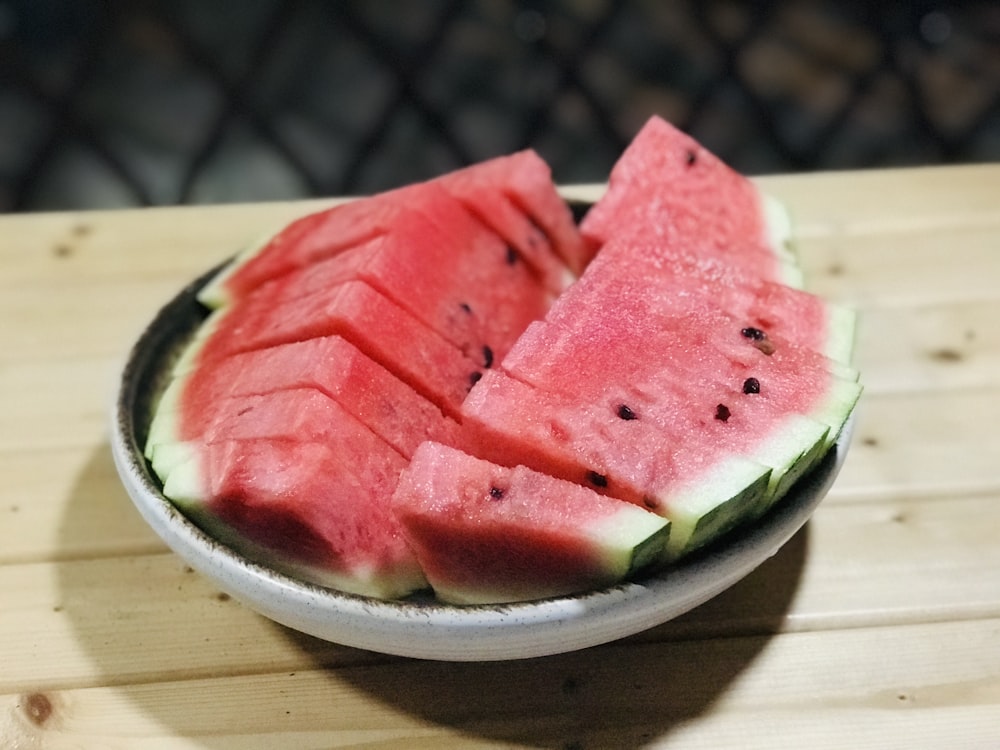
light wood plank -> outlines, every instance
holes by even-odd
[[[216,589],[171,554],[0,566],[0,593],[9,604],[0,615],[0,643],[6,644],[5,669],[0,671],[0,692],[141,682],[308,668],[316,658],[330,665],[385,659],[302,636],[267,621],[234,602],[220,600]],[[994,532],[1000,525],[1000,494],[991,496],[921,501],[824,504],[805,530],[753,574],[717,598],[682,617],[631,638],[634,643],[779,632],[812,631],[1000,616],[1000,551]]]
[[[311,653],[321,653],[330,664],[345,663],[373,656],[301,636],[259,616],[219,592],[173,554],[164,554],[66,562],[0,566],[0,587],[6,604],[0,616],[0,631],[5,639],[4,669],[0,671],[0,692],[19,692],[65,686],[87,686],[178,679],[301,668],[312,663]]]
[[[0,734],[19,743],[37,742],[53,748],[87,744],[103,747],[186,747],[198,742],[212,748],[390,746],[395,741],[409,746],[461,747],[598,746],[682,748],[739,747],[938,747],[989,746],[1000,737],[1000,650],[997,646],[1000,620],[790,634],[779,638],[758,637],[622,646],[524,662],[448,664],[404,660],[332,670],[313,669],[120,687],[22,693],[0,697]],[[39,726],[27,717],[29,705],[48,718]]]
[[[980,389],[1000,386],[1000,327],[991,323],[1000,319],[1000,299],[921,307],[868,309],[861,315],[855,354],[855,366],[860,370],[867,394],[918,392],[932,394],[949,389]]]
[[[948,304],[997,299],[1000,295],[997,282],[1000,259],[1000,221],[982,226],[962,226],[944,229],[935,228],[881,235],[827,236],[803,240],[797,244],[807,289],[824,297],[862,310],[890,307],[926,307],[933,304]]]
[[[858,406],[854,439],[842,471],[830,493],[829,500],[873,498],[902,498],[933,495],[948,496],[995,491],[1000,485],[1000,434],[996,429],[996,418],[1000,413],[1000,389],[957,391],[863,395]]]
[[[336,201],[299,201],[243,205],[191,206],[82,212],[20,214],[0,217],[0,256],[5,261],[0,268],[0,288],[32,284],[61,284],[96,281],[129,283],[157,278],[180,278],[182,282],[214,266],[265,234],[272,233],[293,219],[331,204]]]
[[[0,451],[0,475],[5,479],[0,485],[0,564],[77,559],[163,552],[166,548],[131,503],[117,475],[106,443],[98,442],[95,446],[85,445],[41,451],[33,450]]]
[[[29,361],[6,363],[0,369],[0,451],[55,450],[60,448],[98,445],[105,440],[124,357],[118,356],[69,359],[64,361]]]
[[[787,204],[800,234],[807,236],[875,234],[922,231],[932,227],[955,228],[988,222],[994,225],[1000,217],[1000,207],[995,199],[1000,191],[1000,170],[996,165],[982,164],[947,167],[924,167],[880,170],[851,170],[836,172],[767,176],[757,180],[764,190],[774,195]]]
[[[161,307],[174,297],[190,279],[177,277],[168,277],[127,283],[116,282],[71,281],[43,286],[28,285],[0,291],[0,305],[6,324],[0,331],[0,345],[4,353],[2,361],[47,363],[107,356],[123,361],[127,353]]]

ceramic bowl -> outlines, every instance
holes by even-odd
[[[807,521],[832,484],[845,457],[851,434],[851,422],[828,457],[761,520],[736,532],[665,571],[643,579],[584,594],[516,604],[464,607],[441,604],[429,596],[397,601],[385,601],[337,592],[299,581],[242,557],[195,526],[162,495],[161,487],[141,453],[152,407],[172,362],[206,314],[196,300],[196,292],[214,274],[213,270],[184,289],[157,314],[130,352],[113,409],[112,452],[121,480],[142,516],[170,548],[217,587],[254,610],[286,626],[332,642],[385,653],[428,659],[461,661],[502,660],[542,656],[594,646],[645,630],[681,615],[733,585],[778,551]]]

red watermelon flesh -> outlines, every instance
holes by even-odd
[[[345,249],[328,259],[299,268],[258,286],[252,296],[267,296],[276,303],[309,294],[330,293],[331,288],[350,279],[364,281],[435,330],[472,358],[489,361],[504,354],[516,337],[530,321],[543,316],[553,298],[522,263],[509,263],[507,249],[499,237],[470,215],[461,205],[445,194],[438,203],[415,210],[400,211],[396,216],[391,230],[370,241]]]
[[[714,236],[699,229],[694,218],[671,207],[665,207],[654,197],[641,209],[637,207],[630,212],[627,224],[601,246],[600,256],[614,244],[622,251],[608,253],[630,264],[652,271],[668,269],[677,264],[708,276],[720,276],[728,272],[786,284],[795,287],[802,286],[802,272],[796,264],[760,244]],[[635,251],[632,246],[642,247],[641,253]]]
[[[699,401],[680,391],[647,391],[634,387],[610,388],[592,401],[540,389],[493,370],[474,387],[462,411],[470,450],[501,465],[521,465],[589,487],[596,491],[654,511],[672,521],[671,554],[679,555],[705,543],[769,500],[770,468],[756,460],[751,451],[735,449],[753,439],[744,425],[732,424],[727,429],[714,424],[714,403],[699,411]],[[720,461],[720,453],[729,457]]]
[[[458,438],[458,424],[384,368],[341,337],[330,336],[237,354],[217,361],[211,367],[190,369],[177,374],[162,398],[149,433],[147,452],[157,443],[189,440],[203,433],[205,427],[231,397],[252,395],[299,388],[313,388],[333,399],[407,458],[411,455],[419,443],[429,439],[454,445]]]
[[[670,306],[699,296],[702,303],[717,308],[742,322],[744,327],[754,327],[804,348],[810,349],[847,365],[853,349],[854,314],[845,308],[831,305],[818,296],[761,278],[740,268],[713,258],[684,250],[672,255],[668,261],[661,263],[643,242],[613,240],[605,246],[581,279],[559,299],[547,315],[549,320],[572,319],[578,314],[578,305],[592,306],[589,295],[597,295],[602,299],[609,300],[635,296],[656,298]]]
[[[802,453],[812,455],[837,437],[860,392],[859,384],[836,377],[834,363],[822,355],[755,328],[717,308],[708,296],[680,292],[668,295],[644,277],[621,279],[610,273],[586,277],[561,298],[544,323],[532,325],[500,366],[507,372],[539,388],[583,399],[600,399],[610,387],[628,385],[654,393],[691,389],[690,399],[721,388],[719,401],[702,405],[708,418],[716,405],[730,408],[723,398],[726,393],[752,391],[757,405],[766,405],[776,419],[798,414],[830,428],[822,445],[803,444]],[[776,424],[757,414],[755,439],[781,439],[768,431]],[[823,434],[805,429],[809,440],[821,440]],[[745,451],[750,445],[735,445],[733,450]],[[670,407],[679,414],[688,413],[678,407]]]
[[[249,255],[239,258],[202,291],[198,298],[209,307],[219,307],[245,296],[261,285],[279,278],[283,275],[333,256],[347,249],[367,242],[390,231],[402,214],[421,210],[426,206],[433,208],[437,203],[450,202],[449,196],[438,186],[422,184],[408,186],[369,197],[340,204],[297,220]]]
[[[264,552],[275,562],[320,583],[355,593],[379,596],[400,596],[427,585],[388,504],[407,460],[336,404],[314,391],[303,390],[271,395],[267,427],[247,422],[241,432],[200,441],[191,461],[169,473],[163,492],[214,531],[219,523],[230,531],[223,538],[243,550],[242,539],[254,546],[253,553]],[[326,417],[329,425],[325,431],[320,427],[320,415]],[[314,410],[320,414],[314,417],[301,416]],[[279,401],[286,415],[282,422]],[[295,433],[304,424],[307,431]]]
[[[567,207],[560,199],[549,177],[547,165],[528,151],[513,157],[502,157],[441,178],[400,188],[335,206],[294,222],[268,242],[239,258],[201,293],[200,299],[210,307],[219,307],[243,296],[262,284],[396,229],[400,216],[414,212],[423,213],[445,233],[461,229],[461,222],[452,215],[442,215],[442,207],[453,211],[458,198],[450,198],[447,188],[456,193],[456,186],[469,187],[470,194],[461,196],[466,211],[474,209],[481,219],[489,210],[484,203],[486,190],[510,198],[518,208],[516,215],[504,210],[491,214],[488,222],[531,266],[554,294],[565,286],[565,268],[551,252],[549,243],[538,243],[539,228],[553,241],[557,252],[579,254],[584,244]],[[510,257],[504,247],[504,258]]]
[[[472,358],[501,357],[528,323],[545,315],[553,297],[523,265],[508,263],[506,247],[498,237],[470,216],[456,201],[436,206],[439,214],[432,222],[425,212],[406,212],[398,217],[392,231],[362,246],[346,250],[329,261],[305,268],[292,283],[285,283],[284,294],[327,288],[345,278],[364,281],[427,324]]]
[[[505,239],[532,267],[551,291],[558,293],[566,286],[567,268],[578,275],[590,259],[589,252],[576,226],[570,211],[555,189],[549,167],[534,151],[527,150],[485,161],[450,173],[438,178],[444,187]]]
[[[341,204],[317,213],[307,215],[291,223],[269,240],[249,249],[235,259],[201,290],[198,297],[202,304],[214,309],[226,306],[254,291],[257,287],[319,260],[335,255],[345,249],[368,241],[386,232],[401,209],[395,201],[370,199]]]
[[[828,358],[772,337],[765,342],[775,348],[762,351],[761,342],[743,335],[743,323],[709,306],[681,310],[675,297],[660,310],[650,297],[616,298],[619,313],[613,316],[599,316],[582,305],[571,326],[553,322],[532,325],[501,365],[504,371],[535,386],[582,398],[593,398],[601,394],[609,382],[672,390],[685,383],[717,382],[741,390],[752,377],[761,391],[781,399],[779,409],[785,414],[811,415],[827,424],[838,434],[845,418],[841,388],[857,396],[861,387],[833,375]],[[595,300],[591,310],[601,310],[600,304]]]
[[[748,179],[733,170],[692,138],[658,117],[653,117],[641,129],[613,167],[607,192],[588,212],[581,226],[582,235],[595,251],[613,237],[632,232],[649,233],[655,226],[668,224],[675,236],[686,238],[700,247],[715,247],[719,252],[735,254],[745,249],[765,250],[777,259],[782,255],[781,249],[773,247],[766,218],[764,200],[758,188]]]
[[[233,354],[331,335],[340,335],[450,415],[455,417],[470,386],[480,374],[483,363],[464,357],[458,349],[397,305],[362,282],[345,282],[327,294],[318,294],[274,304],[265,296],[251,295],[234,308],[217,311],[203,334],[203,343],[191,360],[195,366],[203,366]]]
[[[406,536],[439,599],[464,604],[518,601],[570,594],[609,585],[659,560],[668,528],[662,519],[632,506],[604,498],[583,487],[526,469],[501,467],[441,445],[426,443],[419,449],[399,482],[392,504]]]

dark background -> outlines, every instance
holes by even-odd
[[[260,200],[369,192],[426,177],[493,155],[533,146],[549,161],[559,182],[603,181],[618,152],[647,117],[656,112],[684,128],[743,172],[762,173],[1000,160],[1000,2],[939,3],[659,1],[450,2],[446,0],[341,2],[314,0],[136,0],[0,0],[0,212]]]

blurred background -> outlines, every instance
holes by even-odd
[[[651,113],[658,113],[689,132],[742,171],[755,174],[1000,160],[1000,1],[891,3],[788,0],[783,2],[556,0],[541,2],[453,0],[339,2],[319,0],[0,0],[0,212],[268,200],[374,192],[494,155],[533,146],[549,161],[560,183],[602,181],[620,150]]]

